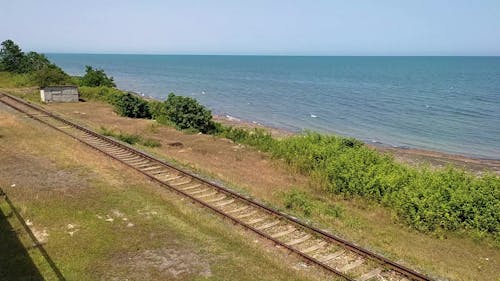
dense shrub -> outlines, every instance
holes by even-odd
[[[151,115],[148,102],[141,98],[131,93],[122,91],[117,89],[104,86],[98,87],[79,87],[79,92],[82,99],[87,100],[94,100],[107,102],[113,105],[115,112],[122,116],[134,118],[151,118]]]
[[[92,87],[82,86],[78,88],[78,90],[81,98],[85,100],[89,100],[100,101],[111,103],[112,102],[119,96],[123,94],[124,93],[120,90],[113,88],[103,86],[99,87]]]
[[[32,80],[37,86],[44,87],[54,85],[65,85],[72,84],[71,77],[68,75],[58,67],[52,65],[43,67],[31,73]]]
[[[88,66],[85,66],[85,74],[80,80],[80,86],[98,87],[102,86],[109,87],[116,87],[113,77],[108,77],[106,73],[105,73],[103,69],[95,69],[90,66],[86,65]]]
[[[284,199],[285,207],[289,209],[293,209],[303,211],[304,215],[308,216],[311,215],[313,209],[313,205],[311,201],[307,196],[308,195],[304,192],[299,191],[295,190],[292,190],[292,191],[285,194]]]
[[[213,131],[214,127],[211,112],[202,105],[198,103],[195,99],[188,97],[178,96],[171,93],[163,103],[152,103],[152,115],[159,123],[173,123],[178,128],[182,130],[189,129],[193,129],[205,133]]]
[[[394,209],[405,222],[420,231],[471,229],[498,235],[500,226],[500,177],[489,174],[478,176],[453,168],[438,170],[415,168],[396,163],[392,157],[377,152],[356,141],[352,142],[340,137],[310,133],[303,136],[294,136],[278,141],[270,150],[274,157],[282,158],[293,167],[305,174],[320,174],[327,178],[326,191],[347,196],[358,196],[375,200]]]
[[[110,101],[113,106],[115,110],[119,115],[134,118],[151,118],[151,116],[148,103],[143,99],[131,93],[126,92],[122,94],[110,97]]]

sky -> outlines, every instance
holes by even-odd
[[[0,40],[11,39],[18,43],[25,51],[33,50],[44,53],[123,53],[158,54],[309,55],[500,55],[500,0],[313,0],[208,0],[160,1],[104,0],[66,1],[46,0],[0,0]]]

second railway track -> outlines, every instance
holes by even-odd
[[[399,281],[408,280],[432,280],[424,275],[338,237],[319,229],[306,224],[294,218],[245,197],[226,188],[206,180],[138,150],[106,137],[54,114],[46,110],[15,97],[0,93],[0,102],[75,139],[141,173],[150,179],[192,200],[226,218],[287,249],[313,264],[347,280],[356,280],[360,281],[377,280]]]

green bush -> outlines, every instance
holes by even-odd
[[[50,66],[43,67],[31,73],[32,79],[38,86],[43,87],[54,85],[67,85],[72,84],[71,77],[68,75],[58,67],[52,65]]]
[[[123,94],[123,92],[122,91],[117,89],[104,86],[98,87],[92,87],[82,86],[77,88],[82,99],[87,100],[101,101],[110,103],[117,99],[117,97]]]
[[[289,209],[298,210],[303,211],[304,215],[308,216],[311,215],[313,209],[313,205],[310,199],[308,198],[306,193],[300,191],[294,190],[291,191],[285,194],[285,200],[284,198],[285,207]]]
[[[119,95],[114,95],[109,98],[111,103],[114,107],[115,110],[119,115],[134,118],[151,118],[151,116],[148,103],[143,99],[131,93],[126,92]]]
[[[248,129],[241,128],[237,127],[226,127],[218,123],[214,123],[214,134],[230,139],[236,142],[245,144],[257,147],[263,150],[272,150],[273,146],[276,144],[276,140],[266,130],[258,128]]]
[[[103,86],[106,87],[116,87],[113,77],[108,77],[104,71],[103,69],[95,69],[90,66],[86,65],[88,66],[85,66],[85,74],[80,80],[80,86],[97,87]]]
[[[207,133],[213,131],[214,125],[210,111],[200,104],[194,99],[189,97],[177,96],[171,93],[163,103],[153,102],[151,106],[152,108],[151,112],[153,117],[160,123],[173,123],[177,128],[182,130],[191,129],[204,133]]]

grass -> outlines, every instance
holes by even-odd
[[[158,140],[154,139],[146,138],[145,140],[142,136],[135,134],[129,134],[121,132],[116,133],[113,131],[101,126],[101,134],[115,138],[123,142],[127,143],[131,145],[139,144],[144,146],[153,148],[160,147],[161,147],[161,143]]]
[[[326,192],[320,174],[301,175],[283,159],[269,160],[270,153],[264,154],[252,149],[234,150],[234,144],[222,138],[199,135],[186,135],[166,127],[159,126],[153,121],[136,119],[132,120],[112,115],[109,106],[89,102],[71,105],[50,105],[56,110],[90,125],[97,129],[103,125],[119,129],[126,133],[141,132],[141,135],[160,139],[163,144],[173,141],[181,141],[185,146],[181,149],[171,149],[166,145],[160,150],[153,151],[175,159],[179,163],[224,182],[235,189],[258,198],[276,207],[285,209],[294,215],[313,222],[319,227],[328,229],[334,233],[410,266],[453,280],[490,280],[499,274],[494,262],[500,258],[497,244],[488,236],[475,236],[465,230],[447,231],[438,229],[430,234],[417,232],[414,228],[410,228],[401,221],[392,209],[384,207],[374,199],[370,200],[356,195],[348,196]],[[293,206],[286,208],[285,199],[289,192],[302,193],[307,204],[312,206],[310,213],[307,217],[301,209]],[[92,112],[92,115],[73,115],[74,110]],[[237,157],[240,161],[234,162]]]
[[[283,262],[281,255],[265,252],[262,247],[246,234],[242,236],[239,231],[205,210],[184,202],[177,196],[147,182],[144,178],[62,135],[31,120],[14,117],[0,113],[1,132],[4,137],[0,146],[0,184],[9,195],[23,217],[31,222],[34,232],[46,231],[48,236],[44,246],[67,280],[106,280],[110,279],[149,280],[173,279],[173,273],[161,267],[161,260],[175,259],[187,264],[191,271],[181,274],[178,278],[185,280],[303,280],[322,279],[306,271],[293,270]],[[55,279],[48,264],[35,250],[30,250],[29,257],[42,277],[49,280]],[[0,280],[17,280],[28,271],[6,270]],[[2,257],[12,259],[17,257],[17,253],[2,253]],[[3,203],[0,208],[4,214],[10,212]],[[8,223],[15,226],[16,222],[12,216]],[[7,242],[2,234],[0,245]],[[29,241],[22,241],[24,247],[29,246]],[[20,156],[13,151],[24,151]]]
[[[0,72],[0,88],[10,88],[25,87],[29,87],[36,86],[36,84],[33,80],[31,76],[28,74],[21,74],[6,72]]]

